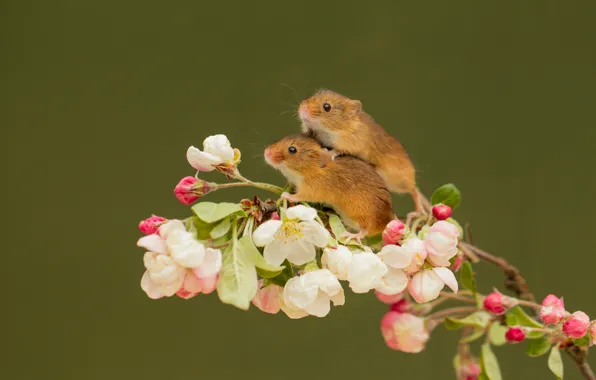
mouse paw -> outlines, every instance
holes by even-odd
[[[291,194],[287,192],[285,192],[281,194],[280,199],[284,199],[294,203],[299,202],[299,200],[296,196]]]
[[[345,239],[344,244],[348,245],[350,241],[353,240],[359,244],[361,244],[362,239],[364,239],[367,235],[366,231],[362,230],[360,232],[353,234],[355,233],[348,233],[350,232],[343,233],[340,237],[341,239]]]

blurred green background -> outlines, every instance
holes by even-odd
[[[293,114],[297,102],[322,86],[361,100],[366,110],[404,143],[418,169],[420,188],[427,194],[446,181],[458,184],[464,200],[455,217],[472,223],[475,243],[517,264],[540,299],[551,291],[564,297],[569,310],[581,309],[596,318],[593,241],[595,222],[594,194],[596,74],[596,3],[592,1],[496,1],[259,2],[125,1],[0,1],[0,113],[3,177],[2,341],[0,377],[8,379],[128,379],[257,378],[270,379],[453,378],[451,363],[458,335],[437,328],[424,354],[410,355],[387,349],[379,332],[379,321],[386,308],[371,295],[349,296],[345,306],[333,309],[328,318],[291,321],[283,315],[269,316],[255,309],[245,312],[221,304],[214,293],[187,301],[175,298],[152,301],[140,290],[143,251],[135,246],[138,221],[153,213],[171,217],[187,217],[189,210],[178,203],[171,190],[181,177],[194,174],[184,158],[188,145],[200,146],[205,136],[224,132],[243,153],[242,172],[248,178],[282,184],[282,178],[264,163],[261,152],[266,143],[300,128]],[[496,348],[505,379],[551,378],[544,358],[523,357],[523,346]],[[502,274],[485,264],[478,267],[482,291],[502,286]],[[247,188],[208,195],[209,201],[234,200],[264,194]],[[396,197],[396,211],[403,215],[413,207],[408,197]],[[579,379],[572,362],[566,361],[568,378]],[[223,180],[214,173],[208,179]]]

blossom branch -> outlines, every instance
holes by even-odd
[[[460,246],[464,247],[472,251],[481,259],[491,263],[496,266],[502,269],[507,277],[505,284],[506,288],[514,292],[520,299],[519,304],[537,309],[536,298],[529,288],[526,281],[517,268],[509,263],[504,259],[493,255],[474,246],[468,243],[460,242]],[[587,353],[584,348],[572,344],[565,349],[568,354],[574,361],[583,377],[590,380],[596,380],[596,377],[594,373],[586,359]]]

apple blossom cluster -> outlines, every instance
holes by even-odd
[[[346,304],[345,288],[357,294],[374,292],[379,300],[389,306],[381,321],[381,334],[389,349],[410,353],[423,352],[434,328],[443,324],[448,330],[461,330],[462,334],[454,364],[457,379],[500,379],[499,367],[491,347],[528,340],[528,355],[538,356],[550,351],[548,367],[558,376],[562,378],[562,364],[559,351],[573,345],[585,349],[596,342],[596,323],[583,312],[567,313],[561,299],[549,294],[540,305],[506,296],[496,291],[485,296],[478,292],[473,267],[479,259],[461,245],[464,232],[452,215],[460,200],[459,190],[451,184],[442,186],[433,193],[430,209],[404,222],[398,219],[391,221],[380,236],[368,238],[362,242],[346,240],[347,230],[339,215],[328,209],[314,207],[306,203],[292,204],[279,196],[290,189],[246,179],[238,170],[241,154],[223,134],[205,138],[202,151],[192,145],[187,152],[187,162],[197,171],[196,175],[183,177],[174,189],[175,196],[182,204],[191,206],[192,214],[184,219],[170,219],[154,215],[140,222],[139,229],[144,235],[136,244],[146,250],[143,259],[145,271],[141,279],[141,289],[152,299],[175,296],[186,299],[216,291],[220,301],[247,311],[251,305],[268,314],[282,313],[291,319],[328,316],[332,307]],[[275,200],[245,199],[236,203],[197,202],[207,194],[225,188],[243,186],[264,189],[276,195]],[[234,181],[220,184],[199,179],[199,173],[217,171]],[[485,336],[479,355],[473,355],[468,344]],[[466,306],[437,308],[449,302],[457,302]],[[527,314],[522,307],[534,309],[539,320]]]

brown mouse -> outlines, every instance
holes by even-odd
[[[332,149],[334,156],[344,154],[358,157],[370,163],[375,167],[378,174],[382,177],[390,191],[398,193],[410,193],[415,203],[416,212],[422,211],[422,202],[428,203],[416,188],[415,170],[407,153],[399,141],[392,136],[376,122],[372,117],[362,110],[361,101],[351,99],[329,90],[320,90],[314,95],[301,102],[298,111],[302,124],[303,131],[316,139],[324,146]]]
[[[267,162],[282,173],[296,188],[296,194],[283,193],[282,197],[294,202],[304,201],[322,203],[331,206],[348,226],[360,232],[346,235],[350,239],[355,239],[359,241],[366,236],[372,236],[382,232],[386,225],[394,218],[390,193],[383,180],[369,163],[352,156],[339,156],[332,160],[331,153],[312,138],[305,135],[296,135],[283,138],[267,147],[264,154]]]

